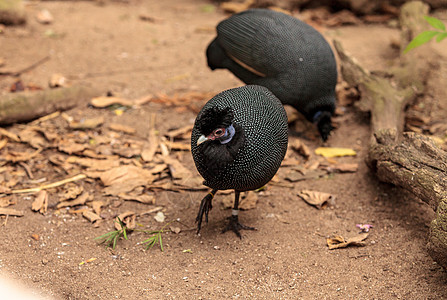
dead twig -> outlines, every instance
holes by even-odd
[[[47,56],[34,63],[29,66],[17,71],[5,71],[1,72],[0,70],[0,75],[3,76],[12,76],[17,77],[24,73],[33,69],[50,59],[50,56]]]
[[[27,193],[31,193],[38,192],[42,190],[48,189],[60,186],[70,182],[72,182],[83,179],[87,177],[85,174],[78,174],[76,176],[59,181],[45,185],[33,188],[24,189],[16,190],[11,191],[12,194]]]

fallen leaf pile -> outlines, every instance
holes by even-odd
[[[152,125],[147,137],[138,136],[136,128],[116,122],[107,122],[107,111],[96,117],[71,116],[66,113],[56,113],[43,117],[28,124],[17,125],[8,129],[0,128],[0,215],[23,216],[25,212],[8,207],[17,203],[21,194],[31,194],[30,211],[46,214],[50,210],[67,210],[72,213],[81,214],[91,222],[95,224],[102,219],[101,208],[110,204],[114,201],[136,201],[149,205],[155,205],[158,190],[171,190],[179,192],[204,189],[201,178],[182,164],[179,152],[190,151],[190,136],[193,124],[170,130],[163,136],[156,129],[156,123]],[[91,103],[96,108],[108,107],[113,104],[136,106],[152,101],[182,107],[197,103],[198,108],[209,94],[191,93],[182,96],[176,95],[170,98],[166,96],[153,97],[149,96],[134,100],[129,100],[116,97],[102,97],[93,99]],[[127,227],[134,222],[129,216],[122,216]]]

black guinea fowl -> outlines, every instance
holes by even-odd
[[[212,201],[217,190],[235,189],[235,200],[229,224],[223,231],[231,230],[241,237],[239,230],[244,229],[255,229],[239,223],[238,218],[239,197],[241,192],[260,188],[270,181],[277,171],[286,153],[288,140],[287,116],[281,102],[267,88],[254,85],[249,85],[224,91],[209,100],[198,114],[192,131],[191,146],[192,155],[197,169],[204,179],[204,184],[213,190],[202,199],[196,221],[200,232],[203,216],[208,223],[208,214],[212,207]]]
[[[250,9],[234,15],[218,24],[216,37],[207,48],[207,55],[208,65],[212,70],[220,68],[228,69],[241,80],[247,84],[253,84],[265,86],[285,104],[291,105],[300,112],[311,122],[315,123],[324,142],[333,128],[331,124],[331,117],[335,110],[335,87],[337,80],[337,70],[334,55],[329,45],[322,35],[311,26],[287,14],[266,9]]]

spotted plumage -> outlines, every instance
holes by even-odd
[[[280,12],[264,9],[251,9],[234,15],[218,24],[216,37],[209,45],[207,51],[208,64],[211,69],[226,68],[247,84],[254,84],[264,86],[270,90],[280,99],[282,103],[291,105],[303,114],[310,121],[316,123],[324,141],[332,129],[331,122],[331,117],[335,109],[335,87],[337,80],[337,71],[334,55],[329,45],[322,35],[312,27],[293,17]]]
[[[235,189],[236,195],[234,211],[238,209],[239,192],[257,189],[265,185],[276,173],[286,152],[288,139],[287,132],[287,117],[281,102],[265,87],[250,85],[222,92],[208,101],[197,116],[192,133],[191,142],[192,153],[195,164],[199,172],[204,178],[204,184],[213,190],[211,199],[202,201],[201,210],[197,219],[200,228],[203,213],[207,216],[210,208],[203,210],[204,205],[211,205],[211,200],[218,190]],[[238,230],[229,228],[239,234]]]

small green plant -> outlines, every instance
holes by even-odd
[[[172,222],[172,221],[164,225],[160,230],[155,231],[143,230],[139,230],[141,231],[152,235],[151,237],[142,242],[142,244],[146,244],[146,249],[150,249],[151,248],[158,243],[159,243],[161,252],[162,251],[164,251],[163,247],[162,238],[162,234],[167,226]]]
[[[128,241],[128,232],[134,231],[147,233],[153,236],[140,243],[143,244],[147,244],[145,249],[149,249],[158,243],[160,246],[160,250],[164,251],[162,239],[162,233],[166,231],[165,229],[172,221],[164,225],[160,230],[156,230],[130,229],[126,226],[122,220],[118,218],[115,222],[119,223],[122,229],[118,230],[111,231],[105,234],[95,238],[95,240],[100,240],[100,243],[106,244],[106,248],[111,247],[115,250],[117,242],[120,237],[124,237]]]
[[[111,249],[115,249],[118,239],[122,236],[127,240],[128,240],[127,233],[128,229],[124,223],[119,217],[115,222],[120,223],[121,229],[119,230],[112,231],[100,236],[95,238],[95,240],[100,240],[100,243],[102,243],[106,244],[106,248],[111,247],[113,248]]]
[[[447,37],[447,33],[445,24],[441,21],[434,17],[424,16],[424,18],[435,30],[428,30],[421,33],[414,38],[407,46],[404,50],[404,54],[413,49],[430,41],[431,39],[436,37],[436,42],[440,42]]]

